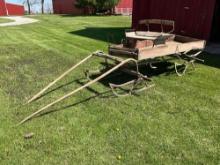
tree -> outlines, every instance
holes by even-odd
[[[41,13],[44,14],[44,0],[41,0]]]
[[[74,3],[75,7],[76,7],[84,10],[84,14],[89,14],[87,13],[91,14],[89,13],[94,14],[95,13],[95,9],[94,11],[95,7],[95,0],[76,0],[75,5]]]
[[[109,0],[105,2],[105,6],[107,9],[111,9],[115,8],[115,7],[119,2],[119,0]]]
[[[108,10],[112,11],[113,8],[118,4],[119,0],[96,0],[96,5],[97,11],[101,12],[104,11],[108,11]]]
[[[31,7],[30,0],[27,0],[28,12],[29,16],[31,13]]]
[[[28,14],[31,14],[31,7],[39,2],[37,1],[39,0],[24,0],[23,3],[25,5],[27,5],[28,9]]]
[[[76,7],[85,9],[86,8],[91,8],[95,11],[93,12],[103,12],[109,10],[113,11],[111,10],[118,4],[119,0],[76,0],[76,4],[75,5]]]
[[[75,6],[79,8],[84,8],[90,6],[94,6],[95,2],[95,0],[76,0]]]

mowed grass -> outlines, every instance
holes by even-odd
[[[1,18],[0,16],[0,23],[4,23],[13,22],[12,20],[5,18]]]
[[[131,18],[119,16],[101,17],[79,17],[50,15],[52,16],[39,16],[33,17],[41,21],[37,23],[13,27],[0,28],[0,164],[79,164],[203,164],[220,164],[220,59],[220,55],[203,54],[206,60],[205,64],[197,64],[197,69],[183,77],[179,77],[172,71],[161,70],[159,74],[152,74],[152,78],[156,85],[155,87],[138,95],[119,98],[113,96],[108,86],[100,82],[50,108],[39,116],[18,127],[15,125],[25,117],[45,105],[87,82],[83,73],[85,69],[90,68],[94,69],[98,68],[101,61],[96,58],[69,75],[48,91],[45,96],[29,105],[24,105],[27,100],[60,74],[73,65],[94,51],[99,50],[107,51],[108,42],[120,42],[124,29],[129,28],[131,24]],[[26,133],[35,133],[31,139],[23,138]],[[120,80],[125,75],[120,75],[114,79]],[[107,81],[113,81],[110,77]]]

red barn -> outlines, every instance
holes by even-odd
[[[55,14],[73,14],[78,15],[86,13],[89,13],[89,9],[84,9],[84,10],[76,8],[75,6],[76,0],[52,0],[53,4],[53,9]],[[117,6],[116,6],[115,10],[117,14],[131,14],[132,12],[133,0],[121,0]]]
[[[0,16],[4,16],[7,15],[6,6],[6,4],[4,0],[0,0]]]
[[[134,0],[133,7],[133,19],[132,24],[134,28],[138,27],[138,21],[142,19],[163,19],[174,20],[176,24],[175,33],[188,36],[195,37],[203,39],[215,39],[217,36],[220,40],[220,7],[220,2],[216,0]]]
[[[133,4],[133,0],[121,0],[117,6],[115,8],[115,13],[118,14],[127,15],[131,15],[132,13]]]
[[[24,6],[15,4],[7,3],[6,4],[5,0],[0,0],[0,16],[15,15],[24,15]]]

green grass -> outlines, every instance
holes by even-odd
[[[83,66],[60,82],[51,89],[56,89],[37,101],[29,105],[24,105],[27,99],[37,92],[57,76],[90,53],[98,49],[106,51],[108,43],[107,34],[114,34],[114,42],[119,42],[125,28],[130,27],[131,21],[129,17],[114,16],[110,17],[82,17],[60,16],[37,16],[40,22],[33,24],[11,27],[0,28],[0,140],[0,164],[87,164],[188,164],[220,164],[220,55],[204,54],[207,61],[203,64],[197,64],[197,69],[183,77],[178,77],[172,72],[165,71],[152,77],[156,85],[153,89],[140,93],[140,95],[120,98],[113,97],[108,86],[101,82],[50,108],[45,113],[18,127],[14,126],[25,117],[48,103],[86,82],[83,70],[87,68],[98,68],[100,60],[94,60]],[[30,140],[24,139],[24,135],[31,132],[35,134]],[[57,89],[60,85],[64,87]],[[99,95],[96,93],[104,93]]]
[[[4,23],[13,22],[12,20],[5,18],[0,18],[0,23]]]

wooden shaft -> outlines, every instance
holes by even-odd
[[[65,72],[52,82],[49,84],[43,89],[38,93],[35,95],[29,100],[28,101],[27,103],[30,103],[35,100],[39,97],[48,89],[64,77],[80,65],[92,57],[94,54],[92,54],[90,55],[78,63],[76,64]]]
[[[124,61],[122,60],[124,59],[120,58],[106,54],[104,54],[101,52],[94,55],[96,55],[96,56],[112,60],[116,62],[119,62]],[[138,64],[136,60],[132,60],[135,62],[135,66],[137,67],[137,71],[131,70],[124,68],[120,70],[131,75],[137,76],[141,75],[140,76],[146,77],[142,75],[138,70]]]
[[[61,101],[71,96],[85,88],[91,85],[105,77],[119,68],[125,64],[132,61],[134,62],[138,62],[136,60],[132,59],[129,59],[125,60],[120,63],[111,69],[100,76],[84,85],[85,86],[80,87],[64,96],[49,104],[39,110],[27,117],[18,124],[19,125],[20,125],[29,120],[35,116],[48,108]]]
[[[132,70],[124,68],[123,68],[120,70],[128,74],[135,76],[140,76],[146,80],[150,80],[150,78],[149,78],[146,76],[145,76],[138,71],[138,62],[135,60],[134,59],[135,63],[136,68],[137,66],[137,71]],[[95,54],[96,56],[112,60],[116,62],[120,62],[124,60],[121,58],[116,57],[106,54],[105,54],[101,52],[100,53],[98,52],[99,53]]]

